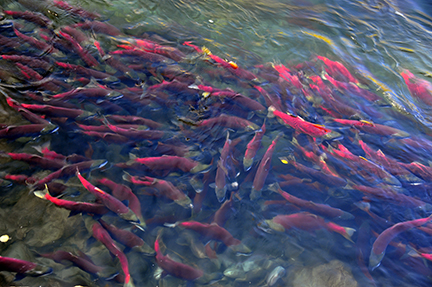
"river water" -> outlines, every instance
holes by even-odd
[[[430,48],[432,43],[432,5],[425,1],[251,1],[107,1],[71,1],[69,5],[100,14],[96,18],[117,28],[108,32],[79,26],[90,18],[47,1],[2,1],[3,10],[41,12],[54,23],[46,28],[5,14],[0,31],[2,36],[20,41],[20,45],[2,44],[2,55],[24,55],[47,61],[51,68],[34,67],[45,79],[55,79],[58,90],[39,83],[20,66],[2,56],[0,73],[2,138],[0,215],[0,255],[34,262],[53,271],[42,276],[3,271],[0,275],[0,286],[126,286],[124,260],[97,237],[95,229],[99,218],[143,238],[146,250],[138,251],[117,240],[117,246],[124,252],[134,286],[430,286],[431,227],[426,222],[403,224],[408,221],[426,218],[431,214],[432,150],[431,133],[432,79]],[[24,153],[48,157],[47,149],[66,156],[77,154],[81,159],[65,158],[62,164],[74,167],[49,183],[50,194],[69,201],[101,202],[97,195],[89,193],[75,174],[76,163],[93,160],[97,167],[78,167],[86,180],[117,197],[140,217],[142,225],[132,224],[112,208],[101,215],[68,211],[36,196],[43,196],[44,185],[39,180],[61,168],[12,158],[11,153]],[[10,106],[9,98],[23,104],[45,104],[87,112],[77,117],[57,114],[51,109],[35,112],[50,123],[46,129],[17,136],[6,135],[6,126],[28,125],[32,120]],[[122,55],[139,39],[147,39],[181,53],[180,58],[143,60],[142,55]],[[136,165],[135,158],[158,157],[176,155],[193,159],[201,170],[187,169],[181,163],[173,167]],[[130,176],[151,177],[172,183],[187,199],[171,197],[149,183],[133,183]],[[204,275],[195,280],[188,279],[186,269],[175,275],[159,259],[168,254],[174,260],[202,271]],[[235,237],[233,244],[207,231],[195,231],[185,223],[208,224],[216,222]],[[242,165],[247,146],[257,131],[264,132],[261,144],[250,170]],[[92,260],[101,270],[92,273],[66,257],[55,261],[52,254],[60,250],[71,252],[76,257]],[[79,48],[59,41],[67,38],[58,31],[76,24],[86,37]],[[142,211],[137,213],[130,199],[101,184],[106,178],[131,188]],[[199,85],[240,93],[264,108],[252,108],[239,98],[218,97]],[[309,204],[283,200],[284,191],[301,199],[343,210],[343,216],[334,216]],[[59,51],[39,49],[20,38],[14,28],[25,34],[46,42]],[[111,92],[101,97],[90,93],[54,97],[71,90],[97,87]],[[302,124],[282,124],[276,113],[278,109],[312,125],[301,129]],[[106,73],[107,77],[93,78],[78,68],[60,68],[58,62],[74,64]],[[103,50],[129,66],[128,72],[110,64],[95,44],[97,40]],[[222,114],[248,120],[246,126],[234,118],[208,125],[203,123]],[[140,138],[131,131],[160,130],[164,136]],[[109,118],[114,115],[135,116],[154,121],[145,123]],[[349,72],[334,71],[327,59],[341,63]],[[378,235],[398,223],[396,230],[388,240]],[[107,127],[103,136],[89,133],[95,126]],[[94,66],[78,49],[85,49],[97,62]],[[129,124],[129,131],[117,130],[109,124]],[[257,188],[259,175],[267,172],[262,188]],[[183,86],[169,87],[165,81],[182,82]],[[224,173],[222,188],[218,185],[218,172]],[[160,244],[161,254],[154,256],[155,243]],[[297,215],[299,219],[277,219],[285,215]],[[11,175],[24,175],[26,180],[13,180]],[[325,136],[313,134],[326,127]],[[273,193],[275,182],[283,189]],[[373,253],[384,245],[384,254]],[[250,80],[248,72],[258,76]],[[267,158],[268,166],[260,169]],[[270,106],[276,106],[275,117]]]

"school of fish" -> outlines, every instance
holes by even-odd
[[[320,254],[325,262],[335,259],[350,263],[361,286],[392,286],[392,280],[411,280],[390,278],[383,270],[390,270],[396,274],[408,274],[426,284],[430,284],[432,251],[429,237],[432,233],[432,201],[429,190],[432,180],[430,129],[418,123],[396,110],[386,98],[379,80],[364,75],[333,57],[317,55],[307,62],[294,64],[268,63],[250,66],[213,54],[200,38],[178,39],[152,31],[139,36],[111,25],[99,15],[63,1],[53,0],[51,11],[4,10],[0,26],[0,93],[3,114],[12,115],[1,124],[0,139],[8,148],[1,151],[3,188],[25,187],[41,207],[50,205],[67,210],[82,223],[73,233],[89,234],[87,247],[80,247],[63,238],[64,243],[36,249],[32,260],[0,256],[0,270],[12,272],[17,277],[38,276],[57,276],[50,263],[77,267],[87,278],[83,284],[99,286],[183,286],[187,284],[225,286],[290,286],[290,267],[313,262],[310,258]],[[416,104],[432,106],[432,83],[400,68],[400,77]],[[53,10],[70,14],[74,23],[57,27]],[[113,262],[106,266],[94,263],[99,255]],[[99,252],[84,253],[97,247]]]

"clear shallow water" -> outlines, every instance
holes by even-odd
[[[400,74],[405,68],[426,81],[429,76],[430,18],[427,4],[399,2],[341,2],[336,1],[291,3],[267,2],[186,2],[166,1],[106,2],[76,3],[92,11],[96,11],[131,38],[147,33],[161,36],[169,41],[169,46],[181,47],[188,58],[178,66],[199,77],[194,83],[207,83],[219,88],[227,87],[265,103],[251,84],[236,77],[220,75],[220,68],[203,63],[192,49],[186,50],[181,44],[187,40],[200,47],[205,46],[215,55],[235,62],[242,68],[258,74],[261,70],[257,65],[266,63],[283,64],[291,68],[307,61],[311,62],[298,70],[298,75],[304,76],[304,85],[312,83],[309,79],[314,75],[322,75],[325,66],[314,58],[318,55],[342,62],[360,82],[360,86],[384,99],[383,103],[373,103],[342,93],[349,104],[363,111],[361,119],[394,127],[408,133],[411,138],[429,140],[430,107],[412,96]],[[243,172],[241,163],[247,143],[255,133],[244,129],[230,130],[230,139],[237,144],[232,149],[233,175],[229,181],[241,184],[225,228],[252,251],[251,256],[237,256],[222,244],[217,247],[218,259],[199,258],[189,250],[207,241],[192,231],[191,239],[183,230],[164,227],[164,223],[192,220],[211,223],[213,214],[221,206],[210,186],[201,209],[191,211],[166,200],[149,196],[149,191],[129,184],[140,199],[144,217],[150,220],[148,232],[135,231],[152,247],[158,233],[162,233],[163,253],[213,275],[204,284],[231,286],[247,284],[261,286],[275,266],[282,266],[289,272],[275,286],[303,286],[295,276],[312,277],[307,269],[336,260],[343,261],[361,287],[373,284],[365,277],[357,258],[360,249],[366,265],[376,234],[395,223],[428,216],[430,212],[396,204],[393,198],[370,196],[371,211],[388,221],[383,223],[355,207],[365,194],[351,187],[357,182],[367,184],[362,173],[351,172],[350,167],[330,158],[326,161],[342,178],[351,180],[349,188],[336,188],[282,163],[278,157],[289,157],[309,167],[318,168],[292,141],[294,137],[305,147],[314,147],[307,135],[295,135],[292,129],[279,124],[276,120],[266,119],[267,131],[257,157],[261,158],[272,141],[281,130],[284,134],[277,144],[272,160],[272,167],[261,199],[248,200],[258,162],[249,172]],[[2,255],[36,261],[55,269],[52,275],[36,278],[26,278],[13,284],[58,284],[59,280],[74,284],[102,286],[109,284],[120,286],[72,267],[61,271],[63,266],[35,256],[32,252],[46,253],[61,249],[72,251],[82,250],[99,265],[107,265],[120,270],[116,259],[110,258],[106,248],[92,239],[81,215],[67,217],[69,212],[47,204],[28,192],[29,188],[23,185],[5,187],[2,201],[4,224],[2,232],[13,238],[2,246]],[[160,140],[167,143],[183,144],[192,148],[194,158],[213,167],[207,176],[179,172],[170,175],[146,170],[143,174],[171,180],[198,205],[198,196],[190,183],[191,177],[204,184],[213,183],[221,148],[225,143],[226,129],[222,128],[199,130],[179,124],[179,117],[195,120],[204,119],[226,113],[248,119],[260,127],[267,113],[252,113],[229,103],[225,106],[211,101],[201,101],[197,106],[189,96],[169,93],[171,98],[178,95],[175,106],[154,104],[148,106],[121,100],[115,102],[122,110],[101,101],[93,103],[71,100],[72,104],[93,113],[138,115],[164,124],[164,130],[172,132],[174,140]],[[108,167],[84,176],[93,182],[106,177],[123,184],[123,170],[111,166],[116,163],[128,161],[130,152],[138,156],[159,156],[167,152],[156,150],[157,142],[149,140],[133,144],[119,144],[82,136],[77,132],[72,121],[62,124],[56,121],[60,128],[57,132],[40,137],[2,142],[4,151],[35,153],[32,147],[51,142],[51,149],[65,155],[76,153],[108,161]],[[283,181],[279,175],[294,174],[306,181],[285,186],[284,190],[306,200],[327,204],[353,214],[354,220],[332,220],[338,224],[356,229],[351,242],[336,233],[325,230],[309,232],[294,230],[286,233],[271,231],[263,222],[281,214],[291,214],[304,210],[289,206],[270,205],[264,200],[282,200],[280,196],[267,190],[267,184]],[[403,254],[408,245],[415,249],[428,248],[428,234],[414,228],[394,240],[406,246],[390,246],[380,267],[370,272],[377,286],[429,286],[427,263],[410,255],[406,258]],[[379,136],[362,131],[359,139],[404,163],[415,161],[428,165],[430,154],[428,146],[423,142],[421,148],[407,144],[395,136]],[[153,256],[145,256],[136,252],[126,252],[135,286],[178,286],[187,282],[169,276],[159,281],[155,278],[156,264]],[[296,111],[308,121],[325,125],[341,134],[340,142],[356,155],[366,156],[356,140],[356,131],[337,124],[312,99],[305,109],[286,109],[291,112]],[[5,159],[2,171],[14,174],[23,173],[41,178],[50,172],[44,169]],[[402,183],[392,190],[430,202],[427,179],[419,184]],[[66,198],[70,200],[93,201],[93,197],[84,191],[76,177],[67,180]],[[25,9],[47,12],[45,6],[29,2],[7,2],[7,10]],[[9,124],[27,123],[16,113],[7,108],[2,121]],[[157,83],[157,73],[143,73],[139,75],[145,82],[143,91]],[[108,36],[86,34],[102,42],[106,50],[117,49]],[[66,13],[60,13],[55,25],[62,26],[79,20]],[[75,75],[54,70],[54,75],[78,86]],[[270,92],[278,93],[278,84],[261,81],[261,85]],[[120,83],[104,83],[111,88],[120,88],[134,83],[122,78]],[[112,215],[107,219],[127,229],[131,226]],[[64,62],[82,63],[76,55],[70,59],[59,57]],[[10,91],[11,95],[24,102],[31,102],[15,91]],[[323,141],[336,148],[338,141]],[[122,59],[128,63],[139,64],[138,60]],[[30,32],[35,27],[27,26],[19,28]],[[304,100],[303,94],[294,91],[295,96]],[[93,56],[98,51],[91,46]]]

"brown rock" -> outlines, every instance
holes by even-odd
[[[357,287],[358,285],[351,272],[351,270],[340,261],[334,260],[326,264],[321,265],[314,267],[306,267],[298,271],[299,270],[290,273],[293,278],[293,287]]]

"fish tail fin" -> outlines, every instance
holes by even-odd
[[[134,226],[142,231],[146,231],[145,230],[147,227],[144,217],[142,215],[136,214],[139,222],[133,223],[135,222],[131,222]]]
[[[281,224],[273,222],[273,220],[264,220],[264,224],[268,226],[270,229],[281,232],[285,232],[285,229]]]
[[[174,223],[164,223],[164,226],[171,228],[174,228],[178,226],[180,222],[176,222]],[[155,250],[156,252],[156,247]]]
[[[427,259],[424,258],[420,253],[420,252],[411,247],[412,246],[406,245],[408,246],[407,251],[401,258],[401,259],[405,259],[407,257],[421,258],[424,265],[426,267],[428,266]]]
[[[358,202],[354,203],[355,206],[364,211],[369,211],[370,207],[370,203],[363,201]]]
[[[405,255],[412,257],[421,257],[421,255],[419,255],[417,251],[413,249],[412,249]]]
[[[135,286],[131,277],[130,274],[127,274],[126,279],[125,277],[125,282],[123,286],[126,287],[135,287]]]
[[[268,112],[267,116],[268,118],[272,118],[274,117],[274,113],[273,112],[277,109],[273,106],[271,106],[268,108]]]
[[[137,161],[135,161],[138,157],[134,154],[133,153],[129,153],[129,160],[125,163],[128,165],[132,165]]]
[[[335,140],[343,137],[339,132],[333,131],[328,132],[330,133],[325,134],[322,138],[326,140]]]
[[[45,183],[45,189],[43,190],[38,190],[33,192],[34,195],[42,199],[47,199],[47,196],[50,196],[48,188],[48,187]]]
[[[42,96],[42,100],[45,102],[47,102],[51,100],[51,96],[48,94],[44,92],[41,92]]]
[[[354,141],[353,141],[356,145],[360,145],[360,143],[361,139],[359,134],[357,131],[355,134]]]
[[[195,166],[195,167],[190,170],[191,173],[202,173],[208,171],[211,166],[209,163],[209,165],[200,163],[199,164]]]
[[[131,182],[131,175],[128,173],[124,171],[124,173],[122,177],[122,179],[128,182]]]
[[[343,227],[343,229],[346,231],[344,232],[346,233],[342,234],[345,238],[354,243],[351,238],[351,237],[354,233],[356,230],[352,228],[347,227]]]
[[[37,146],[33,146],[33,150],[34,149],[41,154],[45,153],[42,151],[46,150],[50,150],[50,141],[47,142],[41,145]]]
[[[183,117],[179,117],[177,120],[179,121],[177,122],[181,122],[190,126],[196,126],[194,127],[198,126],[198,123],[197,122],[187,118]]]
[[[419,254],[421,253],[415,249],[411,246],[410,245],[406,245],[406,249],[404,254],[400,257],[401,260],[406,259],[408,257],[418,257],[416,258],[423,257]]]
[[[280,188],[279,184],[276,182],[277,183],[270,184],[268,187],[269,190],[276,193],[281,193],[279,192]]]
[[[262,191],[260,190],[258,190],[254,188],[252,188],[251,192],[249,197],[250,197],[251,200],[255,200],[261,197],[262,193]]]

